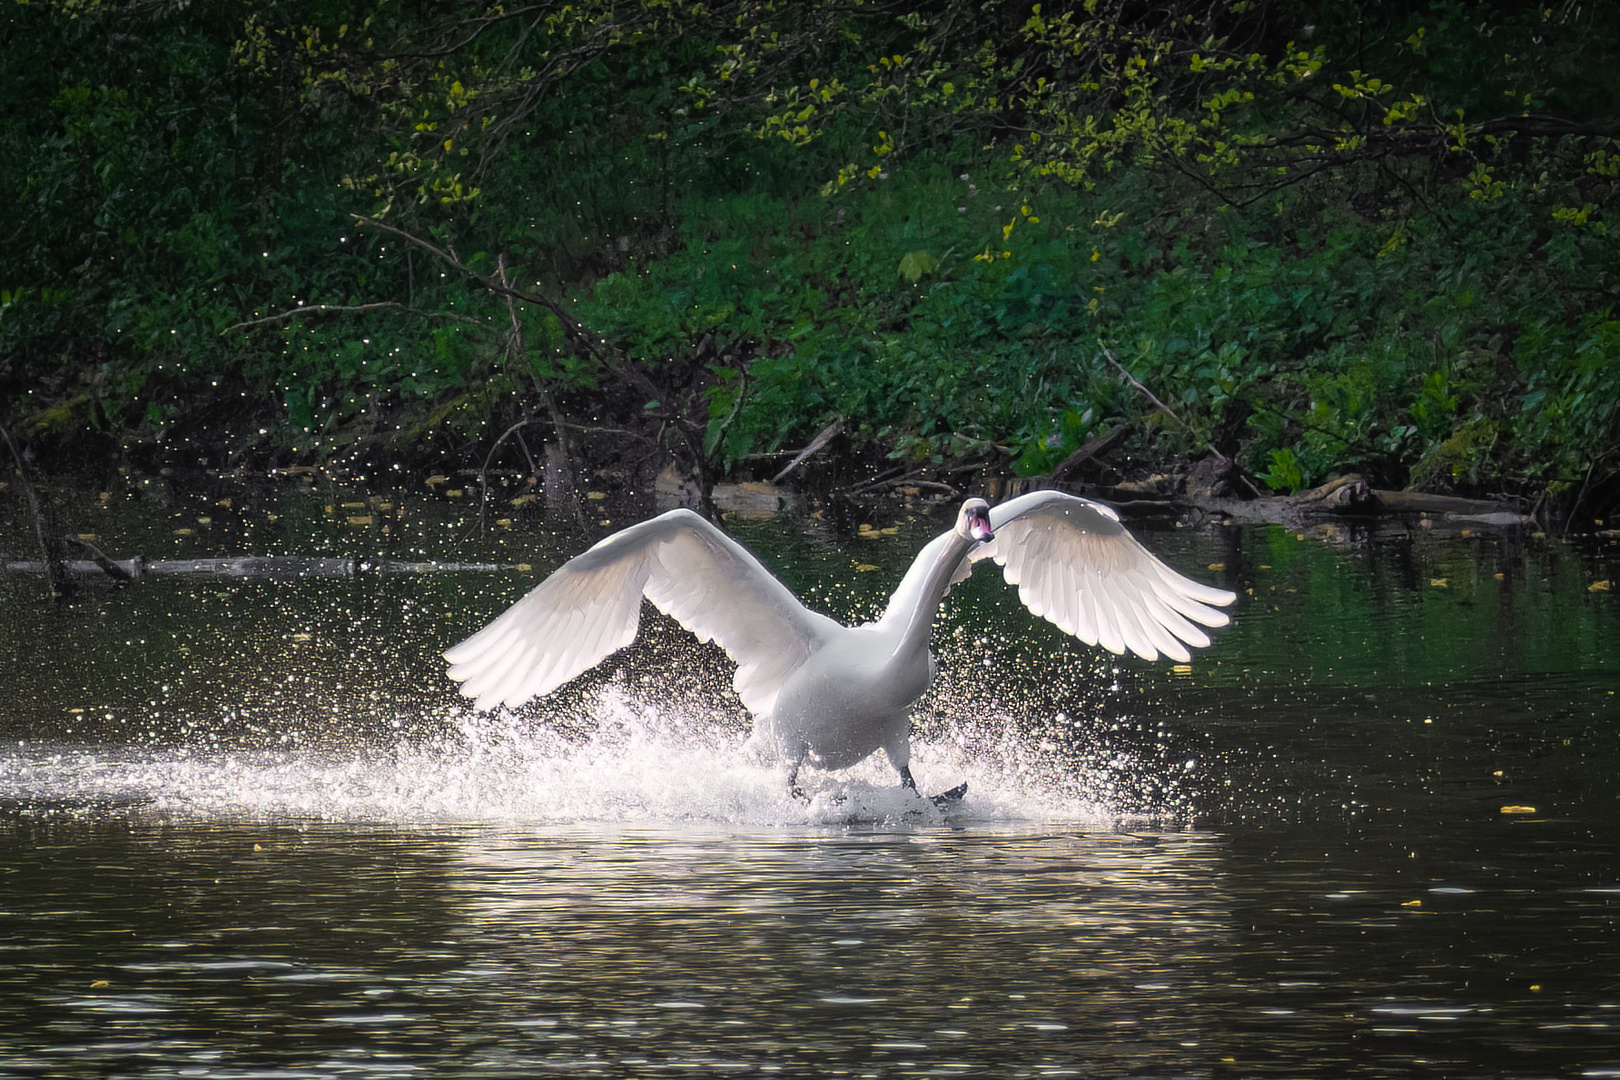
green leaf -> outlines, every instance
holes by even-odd
[[[906,254],[899,262],[899,274],[909,282],[914,284],[923,277],[932,273],[937,268],[938,262],[935,256],[927,250],[917,250]]]

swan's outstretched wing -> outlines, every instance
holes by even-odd
[[[490,624],[445,652],[451,674],[480,708],[520,704],[533,696],[548,693],[633,641],[638,629],[643,595],[702,639],[717,641],[739,665],[734,684],[747,709],[757,714],[769,712],[783,679],[838,628],[837,622],[806,609],[750,552],[690,510],[675,510],[613,534],[564,564]]]
[[[1007,583],[1017,585],[1020,599],[1031,611],[1090,644],[1099,644],[1118,655],[1128,650],[1150,661],[1163,655],[1183,663],[1190,659],[1189,647],[1209,646],[1211,638],[1198,626],[1226,626],[1230,617],[1215,608],[1233,603],[1236,594],[1185,578],[1149,552],[1126,531],[1111,508],[1056,491],[1037,491],[1005,502],[989,510],[994,539],[971,549],[957,575],[966,576],[977,562],[990,557],[1003,566]]]

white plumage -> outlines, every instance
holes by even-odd
[[[674,510],[611,535],[559,568],[489,625],[445,652],[450,674],[481,708],[517,704],[554,690],[635,639],[644,596],[703,640],[717,641],[738,664],[733,686],[755,719],[756,735],[788,762],[790,786],[806,759],[828,768],[844,768],[883,748],[909,788],[909,708],[928,686],[934,669],[927,641],[940,600],[984,559],[995,560],[1028,609],[1085,642],[1151,659],[1190,660],[1190,650],[1211,644],[1204,627],[1225,626],[1235,594],[1188,579],[1153,556],[1125,530],[1111,508],[1056,491],[1040,491],[989,508],[982,499],[967,499],[954,526],[922,548],[877,622],[848,628],[807,608],[747,550],[691,510]]]

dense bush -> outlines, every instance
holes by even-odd
[[[1425,487],[1611,494],[1620,456],[1618,250],[1606,222],[1620,178],[1620,12],[1603,5],[1513,9],[1484,3],[1109,2],[985,6],[954,0],[908,15],[878,3],[662,2],[396,7],[309,1],[260,10],[76,1],[8,8],[0,169],[9,192],[0,298],[0,420],[43,453],[80,446],[87,431],[137,446],[167,439],[237,456],[472,455],[518,418],[624,426],[666,440],[711,476],[755,454],[798,446],[836,419],[857,448],[925,461],[965,458],[1043,474],[1096,434],[1124,426],[1148,456],[1221,452],[1277,490],[1299,489],[1350,468]]]

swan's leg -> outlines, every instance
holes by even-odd
[[[898,772],[902,788],[917,791],[916,783],[909,769],[909,764],[911,755],[909,737],[909,715],[894,725],[883,745],[886,755]]]
[[[805,796],[797,781],[798,775],[809,749],[804,747],[791,761],[788,776],[788,786],[791,797],[802,800]]]

